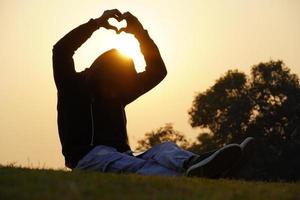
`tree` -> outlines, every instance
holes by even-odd
[[[296,168],[300,169],[300,162],[298,156],[293,160],[298,159],[298,161],[292,162],[287,159],[290,155],[297,153],[300,155],[300,139],[299,135],[300,125],[300,88],[298,76],[291,73],[289,68],[281,61],[270,61],[266,63],[260,63],[252,67],[250,76],[248,77],[243,73],[236,70],[230,70],[224,76],[217,80],[214,85],[204,92],[197,94],[193,102],[192,107],[189,112],[191,127],[207,128],[210,134],[198,137],[199,142],[198,146],[194,145],[194,149],[202,151],[220,147],[227,143],[239,142],[247,136],[252,136],[256,138],[259,152],[253,165],[256,170],[257,175],[269,178],[275,177],[288,179],[292,177],[296,177],[300,178],[300,173]],[[291,169],[296,169],[291,173],[285,173]]]
[[[250,112],[252,105],[250,97],[249,99],[247,78],[245,74],[236,70],[230,70],[222,77],[215,82],[217,83],[204,92],[197,95],[193,101],[193,105],[189,112],[190,118],[190,123],[192,127],[208,128],[211,132],[210,140],[215,144],[215,149],[229,143],[238,141],[242,138],[246,128],[247,123],[250,118]],[[197,137],[200,139],[200,143],[203,143],[202,139],[206,139],[203,137]]]
[[[299,127],[300,107],[300,91],[299,80],[296,74],[290,74],[290,69],[286,67],[282,61],[271,61],[268,63],[261,63],[253,67],[251,72],[252,78],[250,85],[249,91],[253,104],[252,113],[256,113],[252,118],[248,125],[248,132],[256,132],[256,135],[266,138],[274,145],[281,145],[292,140],[291,133]]]
[[[138,141],[138,146],[136,149],[137,151],[141,151],[146,150],[154,146],[154,145],[169,141],[171,141],[175,143],[179,146],[183,148],[187,148],[189,145],[189,143],[183,134],[182,134],[178,131],[174,129],[172,124],[170,123],[168,123],[164,125],[164,126],[152,131],[145,134],[145,138]]]
[[[206,132],[199,134],[197,138],[197,141],[192,143],[187,149],[187,150],[200,154],[211,150],[215,150],[217,145],[216,144],[214,140],[212,139],[213,135],[209,133],[204,133]]]

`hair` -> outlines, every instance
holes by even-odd
[[[89,78],[92,85],[101,83],[105,83],[105,88],[107,85],[113,85],[117,82],[121,82],[126,85],[126,83],[129,83],[137,74],[137,72],[135,68],[134,63],[132,59],[121,54],[118,50],[114,49],[112,49],[105,52],[96,58],[95,60],[90,67],[89,71]]]

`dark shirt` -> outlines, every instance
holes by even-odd
[[[53,50],[53,69],[55,82],[58,92],[58,102],[57,106],[58,114],[58,126],[59,136],[62,147],[62,152],[65,158],[66,167],[74,168],[80,159],[85,155],[93,148],[98,145],[104,145],[113,147],[122,152],[130,150],[126,127],[126,123],[125,106],[154,87],[166,76],[167,72],[163,61],[156,45],[151,39],[146,31],[135,36],[138,40],[147,65],[145,71],[138,74],[137,83],[123,100],[114,100],[105,98],[101,99],[95,99],[91,97],[86,79],[86,70],[79,72],[75,72],[74,62],[72,57],[76,51],[99,27],[92,18],[90,21],[77,27],[66,35],[55,44]]]

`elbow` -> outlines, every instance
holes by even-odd
[[[64,52],[69,51],[68,45],[67,44],[64,39],[60,39],[60,40],[56,42],[53,46],[52,50],[53,54],[58,53],[59,53],[59,54]]]
[[[55,53],[63,51],[63,48],[64,44],[63,46],[59,40],[58,42],[53,45],[52,52]]]
[[[164,79],[167,75],[167,70],[164,64],[163,65],[161,73],[162,79]]]
[[[59,45],[56,45],[59,43],[57,43],[53,46],[52,50],[52,54],[55,55],[59,53],[60,51],[61,53],[61,49]]]
[[[162,79],[163,79],[167,76],[167,72],[166,68],[165,68],[162,73]]]
[[[52,55],[55,56],[69,56],[67,57],[71,56],[72,57],[74,53],[75,52],[71,50],[64,45],[59,41],[60,42],[58,42],[53,46],[52,51]]]
[[[58,57],[59,53],[57,52],[59,52],[58,48],[54,45],[52,49],[52,57],[53,61]]]
[[[161,63],[156,65],[157,67],[155,71],[154,72],[156,77],[161,81],[167,76],[167,70],[164,63],[163,62]]]
[[[163,69],[162,69],[156,72],[155,76],[156,76],[158,81],[160,82],[161,81],[165,78],[167,74],[167,70],[165,68]]]

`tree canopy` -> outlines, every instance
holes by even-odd
[[[200,153],[213,148],[218,148],[229,143],[237,143],[242,141],[246,137],[251,136],[255,138],[257,142],[257,154],[252,165],[252,172],[251,176],[263,179],[276,178],[293,179],[300,179],[300,114],[300,88],[298,76],[291,73],[289,68],[281,61],[271,61],[252,66],[250,76],[236,70],[229,70],[225,75],[218,79],[214,85],[205,91],[197,94],[189,111],[191,127],[207,128],[210,133],[200,134],[198,138],[198,144],[194,145],[192,149]]]
[[[204,92],[198,94],[193,101],[192,107],[189,112],[190,118],[190,123],[192,127],[208,128],[211,132],[212,136],[211,138],[217,148],[225,144],[233,142],[238,142],[247,136],[253,136],[268,140],[272,144],[277,146],[293,139],[292,133],[298,132],[300,123],[299,119],[300,111],[300,91],[299,80],[297,75],[291,73],[288,67],[286,67],[282,61],[271,61],[266,63],[260,63],[252,67],[250,76],[236,70],[230,70],[224,76],[217,80],[213,86]]]
[[[187,140],[183,134],[173,128],[173,125],[170,123],[166,123],[165,125],[155,130],[149,132],[145,134],[145,138],[138,141],[138,145],[136,149],[137,151],[141,151],[146,150],[152,147],[157,144],[160,144],[164,142],[171,141],[175,143],[179,146],[186,149],[189,144]]]
[[[256,142],[256,152],[253,160],[239,177],[246,179],[259,179],[268,180],[273,179],[300,180],[300,90],[299,79],[297,75],[292,73],[288,67],[281,61],[272,61],[257,64],[251,67],[251,74],[247,75],[237,70],[230,70],[217,80],[214,85],[203,92],[198,93],[194,98],[192,105],[188,113],[190,117],[189,121],[192,127],[197,128],[201,131],[195,142],[190,143],[185,139],[184,135],[174,129],[172,125],[168,124],[152,132],[146,133],[145,139],[138,141],[139,146],[138,149],[148,149],[156,144],[168,141],[172,141],[184,148],[199,154],[219,148],[230,143],[239,143],[247,137],[251,136],[255,138]]]

